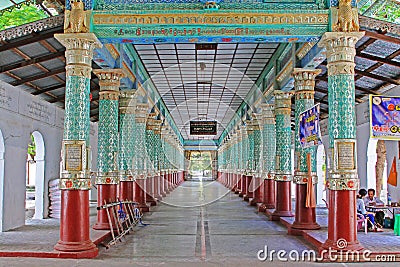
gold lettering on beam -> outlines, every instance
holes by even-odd
[[[232,15],[232,13],[222,14],[188,14],[183,13],[181,14],[140,14],[128,15],[94,14],[94,23],[99,25],[106,24],[118,25],[125,24],[180,24],[184,25],[193,24],[229,24],[227,25],[236,24],[286,24],[328,24],[328,14],[276,14],[250,13],[236,14]]]

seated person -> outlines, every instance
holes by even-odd
[[[371,231],[382,231],[382,229],[378,228],[375,223],[374,213],[368,213],[365,208],[365,204],[364,203],[363,198],[367,193],[368,192],[364,189],[360,189],[358,194],[357,197],[356,208],[357,206],[357,215],[366,218],[368,217],[368,229]]]
[[[384,205],[384,202],[377,197],[375,197],[375,190],[371,188],[369,189],[368,190],[368,196],[364,198],[364,203],[366,207],[377,204]],[[383,211],[376,211],[375,215],[375,219],[378,224],[383,225],[383,223],[385,215]]]

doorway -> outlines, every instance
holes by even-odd
[[[37,131],[35,131],[30,135],[31,141],[28,145],[27,151],[26,170],[26,192],[25,209],[26,213],[25,220],[34,219],[44,219],[44,188],[45,152],[45,147],[43,137],[41,133]]]

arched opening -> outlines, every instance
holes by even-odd
[[[372,188],[376,190],[376,196],[380,198],[382,201],[386,202],[387,196],[387,170],[386,149],[384,140],[370,139],[368,143],[367,154],[367,187]],[[378,184],[377,181],[377,172],[381,178],[378,177]]]
[[[327,167],[326,160],[326,155],[324,145],[320,144],[317,149],[316,160],[317,164],[316,169],[318,178],[318,182],[316,188],[316,197],[317,205],[321,206],[325,206],[325,204],[324,200],[327,201],[325,184],[326,186],[326,171]]]
[[[45,159],[45,147],[43,137],[41,133],[35,130],[31,135],[31,141],[28,147],[27,153],[26,172],[26,200],[25,204],[26,214],[26,219],[43,219],[44,215],[44,181]]]
[[[2,225],[3,217],[2,219],[3,211],[3,194],[4,176],[4,158],[5,148],[3,135],[1,129],[0,131],[0,230],[1,232],[3,228]]]

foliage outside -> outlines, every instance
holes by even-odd
[[[212,170],[211,153],[209,152],[191,152],[190,159],[190,168],[189,168],[191,172],[196,171]]]
[[[379,1],[369,1],[364,5],[360,7],[359,8],[359,12],[364,15],[381,20],[387,21],[389,22],[400,23],[400,5],[398,2],[387,0],[389,1],[382,1],[386,3],[381,4],[375,3]]]
[[[3,13],[0,17],[0,31],[9,28],[18,26],[39,20],[48,17],[48,16],[43,10],[38,7],[34,5],[28,5],[24,4],[20,9],[16,8],[12,9],[11,13],[7,11]]]

